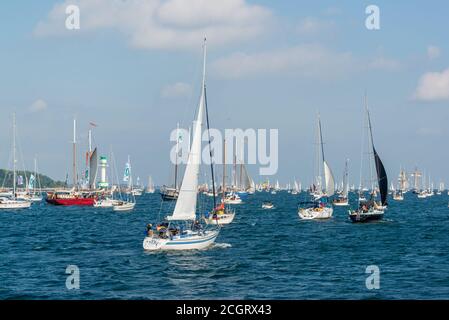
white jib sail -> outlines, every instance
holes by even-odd
[[[202,126],[203,118],[203,112],[205,100],[205,70],[206,48],[204,43],[203,79],[201,96],[198,109],[196,121],[193,122],[193,137],[186,167],[179,194],[173,214],[167,217],[168,220],[195,220],[196,214],[198,183],[201,153]]]
[[[326,186],[326,193],[328,197],[332,196],[333,195],[335,191],[335,187],[334,178],[331,170],[326,161],[323,162],[324,168],[324,174]]]

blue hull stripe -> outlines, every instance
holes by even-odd
[[[213,236],[206,239],[194,241],[180,242],[170,241],[172,242],[167,242],[166,245],[177,245],[190,244],[194,244],[206,242],[211,240],[217,237],[215,236]]]

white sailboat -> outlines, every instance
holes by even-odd
[[[160,194],[163,200],[166,201],[172,201],[177,200],[179,195],[178,179],[179,163],[178,165],[179,157],[179,144],[182,140],[183,138],[179,130],[179,123],[177,124],[176,139],[175,161],[174,168],[174,183],[173,187],[165,186],[164,184],[160,190]],[[189,130],[189,149],[190,147],[190,128]]]
[[[207,218],[205,220],[207,224],[212,224],[223,225],[230,224],[234,219],[235,215],[235,211],[231,210],[226,207],[226,149],[226,140],[223,140],[223,172],[222,193],[222,197],[220,205],[214,209],[212,213],[208,214]]]
[[[317,179],[318,183],[318,192],[324,195],[317,200],[315,197],[315,201],[303,203],[305,206],[299,208],[298,212],[300,219],[327,219],[332,217],[333,211],[332,206],[328,203],[327,199],[333,195],[335,191],[335,185],[333,175],[331,170],[325,159],[320,116],[318,116],[318,138],[320,147],[318,151],[318,162],[322,162],[323,167],[324,171],[325,189],[325,194],[323,194],[321,187],[321,164],[318,164],[318,175]],[[321,150],[321,158],[319,153]]]
[[[439,188],[437,192],[437,195],[442,195],[442,193],[444,190],[444,182],[440,182],[439,184]]]
[[[334,200],[333,205],[336,206],[348,206],[349,204],[348,196],[349,190],[348,171],[348,165],[349,159],[346,159],[345,166],[345,168],[343,176],[343,189],[341,194],[338,198]]]
[[[398,186],[397,190],[393,190],[393,200],[398,201],[403,201],[404,199],[404,193],[406,188],[407,180],[406,174],[404,170],[403,171],[401,167],[400,172],[398,179]]]
[[[140,196],[142,195],[144,190],[143,189],[141,185],[140,184],[140,177],[137,177],[137,181],[136,186],[132,189],[131,193],[132,192],[134,196]]]
[[[146,193],[147,193],[151,194],[155,192],[155,189],[153,181],[151,176],[149,176],[148,184],[146,189]]]
[[[294,186],[291,192],[292,195],[296,195],[300,193],[300,188],[297,181],[296,180],[295,178],[294,185]]]
[[[118,200],[115,204],[114,202],[113,209],[115,211],[130,211],[134,209],[135,205],[135,200],[133,190],[132,174],[130,156],[128,156],[128,160],[125,166],[124,181],[129,183],[128,184],[128,190],[130,190],[130,192],[126,195],[128,196],[126,200]]]
[[[201,152],[202,126],[205,108],[207,108],[206,99],[205,73],[206,71],[206,39],[204,42],[203,65],[203,76],[200,99],[196,118],[193,124],[193,137],[183,178],[177,201],[172,215],[167,217],[165,221],[156,227],[156,233],[153,229],[151,224],[147,226],[147,235],[143,241],[143,248],[150,251],[161,250],[180,250],[203,249],[213,244],[219,233],[220,228],[214,229],[206,229],[198,222],[196,214],[197,208],[198,184]]]
[[[11,197],[0,197],[0,209],[21,209],[28,208],[32,205],[30,201],[17,199],[16,181],[17,177],[16,170],[16,120],[15,113],[14,112],[13,117],[13,151],[12,149],[13,157],[13,191]]]

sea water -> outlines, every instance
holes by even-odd
[[[445,194],[425,199],[417,199],[415,194],[407,193],[403,202],[390,201],[383,221],[363,224],[352,224],[348,218],[348,207],[335,207],[333,218],[325,221],[302,221],[297,215],[297,204],[305,199],[303,193],[297,196],[281,191],[275,195],[263,192],[247,196],[242,205],[234,205],[236,216],[233,223],[223,227],[215,245],[203,251],[150,253],[143,250],[142,245],[146,223],[157,221],[173,208],[173,202],[162,205],[159,194],[147,194],[137,198],[136,210],[128,213],[89,207],[56,207],[45,203],[33,204],[31,209],[16,211],[0,211],[0,299],[445,299],[449,298],[449,197]],[[69,264],[79,269],[79,289],[67,289],[66,280],[72,275],[65,273]],[[378,266],[378,290],[367,285],[367,280],[371,275],[369,266]],[[271,210],[261,209],[262,201],[272,201],[276,207]],[[205,212],[208,204],[202,200],[200,210]],[[352,195],[352,206],[357,205]],[[209,203],[212,198],[204,197]]]

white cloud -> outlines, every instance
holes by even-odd
[[[251,54],[241,53],[235,53],[227,57],[214,61],[211,67],[215,73],[224,77],[235,78],[269,73],[288,72],[293,72],[304,76],[321,77],[332,77],[336,74],[343,74],[353,70],[353,58],[351,53],[341,53],[332,51],[319,45],[311,44],[307,44],[294,47],[259,53]]]
[[[40,112],[46,110],[48,107],[47,103],[43,100],[42,99],[38,99],[31,104],[28,109],[29,111],[34,113],[35,112]]]
[[[66,0],[65,2],[55,5],[45,20],[39,22],[34,31],[36,36],[75,35],[105,29],[110,29],[117,31],[125,37],[131,45],[139,48],[162,49],[197,48],[206,34],[212,45],[221,45],[252,38],[264,33],[272,17],[271,12],[265,7],[249,4],[244,0],[170,0],[166,1],[154,0]],[[76,31],[65,29],[65,7],[70,4],[78,5],[80,9],[80,30]]]
[[[315,35],[322,32],[331,30],[335,27],[335,23],[332,21],[323,20],[311,17],[307,17],[300,21],[300,22],[297,27],[297,32],[301,35]]]
[[[161,96],[165,98],[174,98],[181,97],[190,96],[192,92],[192,86],[188,84],[180,82],[176,82],[178,83],[168,85],[162,88],[161,92]]]
[[[440,72],[429,72],[422,75],[419,81],[418,86],[413,97],[418,100],[429,101],[445,100],[449,100],[449,68]]]
[[[441,55],[441,51],[439,47],[431,45],[427,47],[427,54],[428,58],[432,60],[437,58]]]

